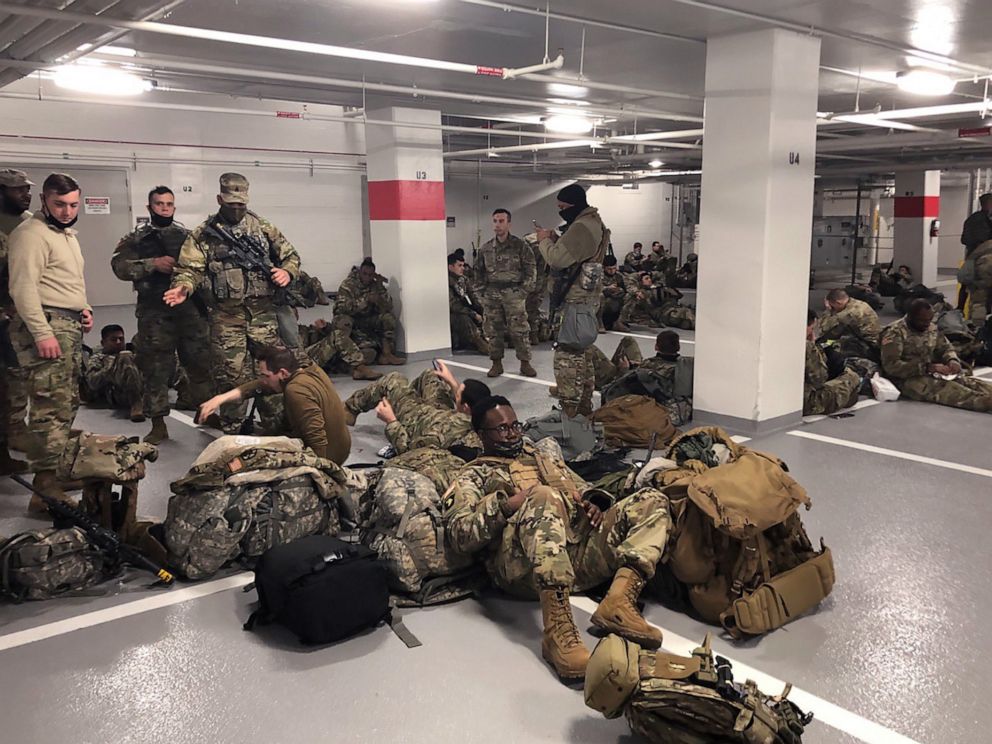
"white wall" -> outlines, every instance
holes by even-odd
[[[251,181],[251,208],[274,223],[298,249],[305,268],[333,290],[363,253],[362,177],[364,173],[364,131],[360,125],[276,117],[279,110],[341,115],[338,107],[252,101],[219,96],[149,93],[125,106],[94,103],[69,103],[47,100],[2,98],[7,92],[37,92],[37,81],[21,81],[0,92],[0,116],[5,134],[23,138],[0,140],[0,167],[57,162],[70,174],[75,166],[126,166],[129,172],[133,216],[146,215],[147,190],[159,184],[169,185],[176,193],[179,219],[192,228],[216,210],[217,178],[228,170],[241,172]],[[270,117],[183,110],[182,105],[272,112]],[[101,305],[99,284],[88,288],[93,304]],[[141,103],[162,101],[175,105],[169,108],[142,108]],[[52,88],[45,95],[68,98],[68,92]],[[108,270],[106,282],[117,282]]]

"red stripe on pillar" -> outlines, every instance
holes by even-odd
[[[894,200],[894,218],[935,218],[939,216],[940,196],[896,196]]]
[[[414,180],[394,180],[388,181],[369,182],[368,187],[370,220],[403,220],[420,221],[445,220],[444,182]]]

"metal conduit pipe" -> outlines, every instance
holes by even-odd
[[[620,92],[653,97],[659,97],[702,102],[705,97],[698,95],[694,95],[669,91],[650,89],[592,81],[582,77],[557,76],[542,74],[528,74],[519,77],[528,80],[551,83],[576,85],[592,89]]]

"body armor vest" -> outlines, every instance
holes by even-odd
[[[270,279],[269,273],[256,266],[247,265],[218,233],[207,230],[206,235],[209,239],[211,247],[207,267],[215,297],[219,300],[236,300],[272,296],[276,289]],[[210,225],[219,224],[240,242],[242,248],[272,265],[268,238],[261,229],[241,224],[235,227],[224,224],[217,215],[208,220]]]
[[[144,260],[168,256],[177,260],[182,246],[189,234],[182,225],[174,224],[166,228],[157,228],[146,225],[137,230],[135,236],[135,251],[138,258]],[[144,303],[151,302],[160,303],[163,293],[170,289],[171,275],[155,271],[142,279],[134,282],[134,287],[138,294],[138,301]]]

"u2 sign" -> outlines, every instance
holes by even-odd
[[[789,165],[800,165],[800,152],[790,151],[789,154]]]

